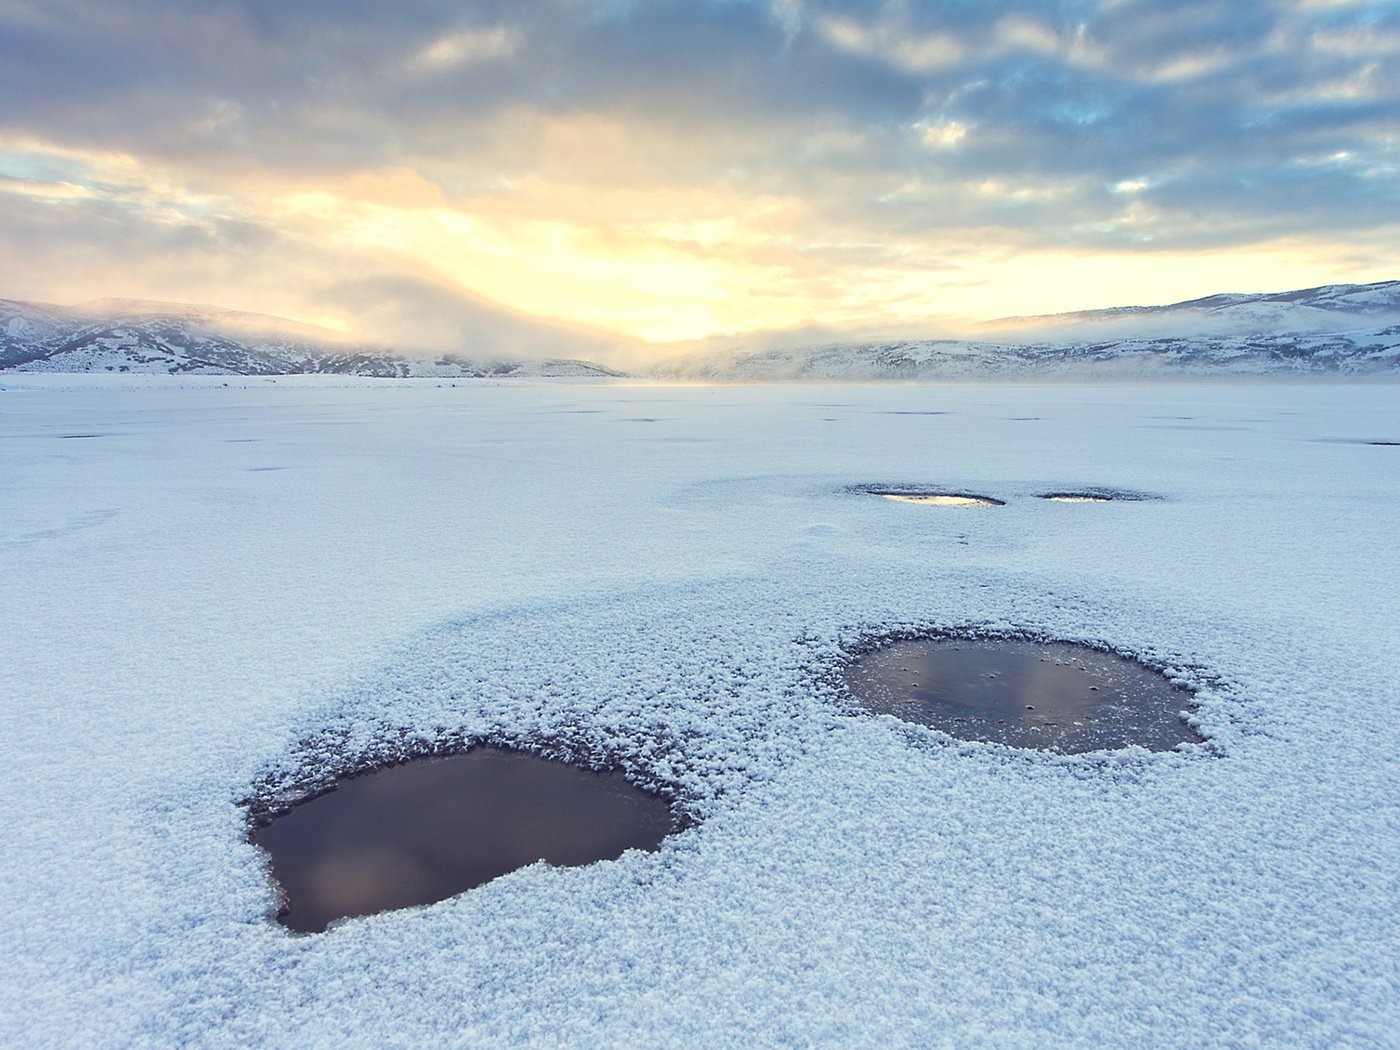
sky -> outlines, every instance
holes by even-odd
[[[285,316],[408,347],[456,349],[479,331],[648,344],[769,334],[940,334],[970,320],[1400,277],[1400,4],[1333,0],[1065,0],[1058,2],[856,0],[228,0],[0,0],[0,297],[66,303],[108,295],[210,303]]]

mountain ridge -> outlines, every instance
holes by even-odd
[[[922,380],[1109,379],[1195,377],[1400,377],[1400,280],[1366,284],[1331,284],[1284,292],[1222,293],[1160,306],[1117,307],[987,322],[985,337],[836,342],[792,348],[708,350],[662,361],[647,372],[651,378],[724,382]],[[383,347],[356,345],[319,326],[215,306],[126,299],[94,299],[68,307],[0,299],[0,370],[241,375],[337,374],[388,377],[621,377],[627,373],[575,357],[528,360],[489,355],[474,359],[467,351],[418,357]]]
[[[816,346],[692,354],[663,363],[652,373],[662,378],[726,381],[1116,379],[1194,377],[1400,377],[1400,280],[1368,284],[1334,284],[1284,292],[1224,293],[1160,306],[1116,308],[998,320],[979,327],[985,336],[827,343]]]
[[[1277,303],[1304,304],[1311,308],[1343,312],[1392,312],[1400,314],[1400,279],[1364,284],[1329,284],[1281,292],[1247,293],[1220,293],[1161,305],[1129,305],[1042,315],[1004,317],[987,323],[987,327],[1022,322],[1047,322],[1062,318],[1091,320],[1101,317],[1118,317],[1126,314],[1159,315],[1175,311],[1192,310],[1215,311],[1252,303]],[[1349,300],[1345,306],[1338,306],[1339,300]]]
[[[387,348],[353,345],[328,329],[276,317],[205,305],[122,299],[96,299],[65,307],[0,298],[0,369],[26,372],[251,375],[335,374],[395,377],[423,376],[473,378],[505,376],[612,377],[623,374],[600,364],[569,358],[537,360],[503,359],[493,356],[474,361],[467,353],[445,353],[429,357],[408,355]]]

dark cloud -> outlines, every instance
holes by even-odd
[[[652,0],[627,4],[539,0],[533,3],[296,3],[73,2],[0,7],[0,79],[7,126],[48,134],[66,132],[179,153],[203,132],[206,149],[277,157],[294,143],[347,165],[373,164],[394,153],[412,154],[418,129],[448,118],[467,126],[509,106],[529,105],[552,111],[599,110],[699,126],[720,122],[776,128],[778,140],[822,115],[873,128],[905,123],[928,101],[943,115],[976,122],[992,135],[989,163],[1003,163],[1001,141],[1028,133],[1021,163],[1051,162],[1068,145],[1087,162],[1131,154],[1146,162],[1183,154],[1190,140],[1207,149],[1231,130],[1274,112],[1265,97],[1318,86],[1364,67],[1365,55],[1313,47],[1318,33],[1372,35],[1395,31],[1396,16],[1368,8],[1307,14],[1283,4],[1141,0],[1098,9],[1087,3],[808,3],[783,20],[768,4],[723,0]],[[505,32],[509,52],[415,69],[411,58],[454,34]],[[947,39],[954,53],[923,68],[898,56],[932,34]],[[844,45],[836,24],[870,36],[870,47]],[[1176,65],[1187,71],[1168,83],[1153,78]],[[1338,104],[1332,118],[1345,126],[1348,106]]]

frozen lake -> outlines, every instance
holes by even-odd
[[[297,379],[35,376],[0,375],[0,786],[8,842],[0,857],[0,1044],[19,1045],[716,1045],[1393,1046],[1400,1027],[1400,446],[1400,407],[1400,386],[1321,385],[728,387]],[[564,740],[684,792],[697,823],[650,852],[578,868],[527,867],[450,900],[294,937],[270,918],[276,898],[239,801],[281,776],[304,779],[395,746],[424,750],[451,736]],[[1200,745],[1067,756],[965,742],[854,708],[838,684],[847,652],[889,629],[1019,630],[1115,646],[1198,690]],[[854,489],[861,484],[982,494],[1005,506],[973,508],[892,502]],[[1157,498],[1062,504],[1039,494],[1114,489]]]

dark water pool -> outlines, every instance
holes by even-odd
[[[870,711],[937,728],[959,738],[1073,753],[1138,745],[1158,751],[1203,739],[1180,716],[1193,707],[1191,694],[1157,672],[1125,657],[1068,643],[1021,640],[915,639],[896,641],[855,660],[845,669],[845,681],[852,698]]]
[[[440,901],[539,860],[566,867],[619,857],[627,849],[655,850],[674,826],[668,802],[629,783],[620,772],[597,772],[511,750],[481,747],[461,755],[420,759],[343,780],[333,790],[302,803],[254,832],[251,840],[270,855],[273,875],[287,899],[278,921],[297,932],[320,932],[337,919]]]

